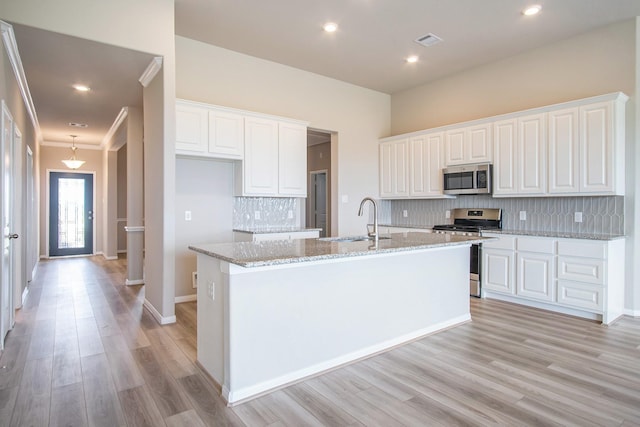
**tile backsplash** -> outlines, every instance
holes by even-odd
[[[421,200],[381,200],[380,223],[413,226],[428,226],[447,223],[451,221],[445,218],[445,211],[457,208],[501,208],[503,216],[503,228],[518,231],[552,231],[597,234],[624,234],[624,196],[581,197],[525,198],[494,198],[488,195],[475,195],[471,196],[459,196],[453,199]],[[574,217],[575,212],[582,212],[582,223],[575,222]],[[526,211],[526,220],[522,222],[519,218],[520,211]],[[402,214],[405,209],[409,215],[405,218]]]
[[[233,229],[239,229],[261,231],[268,231],[271,229],[278,229],[290,227],[294,228],[298,226],[299,208],[299,199],[295,198],[242,197],[235,197],[233,209]],[[259,218],[256,218],[256,212],[259,212]]]

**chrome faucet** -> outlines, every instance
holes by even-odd
[[[363,208],[366,201],[370,201],[373,206],[373,214],[374,218],[373,231],[370,233],[367,226],[367,233],[370,238],[377,242],[379,237],[378,232],[378,225],[377,206],[376,201],[369,197],[365,197],[361,202],[358,213],[358,217],[363,215]]]

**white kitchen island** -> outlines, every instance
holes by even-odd
[[[312,239],[201,245],[189,247],[197,253],[198,285],[197,329],[197,357],[200,364],[221,387],[223,396],[229,404],[237,403],[300,379],[408,342],[436,331],[469,321],[469,245],[483,238],[405,232],[380,241],[341,242]]]

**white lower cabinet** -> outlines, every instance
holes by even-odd
[[[624,306],[624,283],[625,239],[598,241],[583,239],[576,239],[490,234],[483,234],[487,237],[495,237],[499,239],[482,244],[482,267],[481,278],[484,297],[501,299],[547,309],[588,317],[599,315],[604,324],[609,324],[623,314]]]
[[[554,255],[529,252],[517,252],[517,295],[521,296],[549,302],[553,301],[555,296],[554,293],[553,273]]]

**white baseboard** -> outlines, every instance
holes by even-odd
[[[175,297],[174,302],[177,303],[190,302],[197,301],[197,294],[190,294],[192,295],[188,295]]]
[[[123,250],[117,250],[117,253],[120,254],[127,253],[127,250],[125,249]]]
[[[28,296],[29,290],[29,286],[26,286],[24,290],[23,291],[21,299],[22,302],[21,303],[22,307],[25,304],[27,296]]]
[[[104,252],[103,254],[102,253],[104,259],[105,258],[107,260],[117,260],[118,258],[117,254],[116,256],[108,256],[104,255]]]
[[[624,311],[624,315],[635,317],[640,317],[640,310],[626,309]]]
[[[145,279],[132,280],[126,279],[125,281],[125,285],[129,286],[136,285],[141,285],[145,283],[144,280]]]
[[[152,304],[145,298],[143,305],[151,314],[156,320],[159,324],[163,325],[167,324],[176,323],[176,315],[166,317],[162,316]]]

